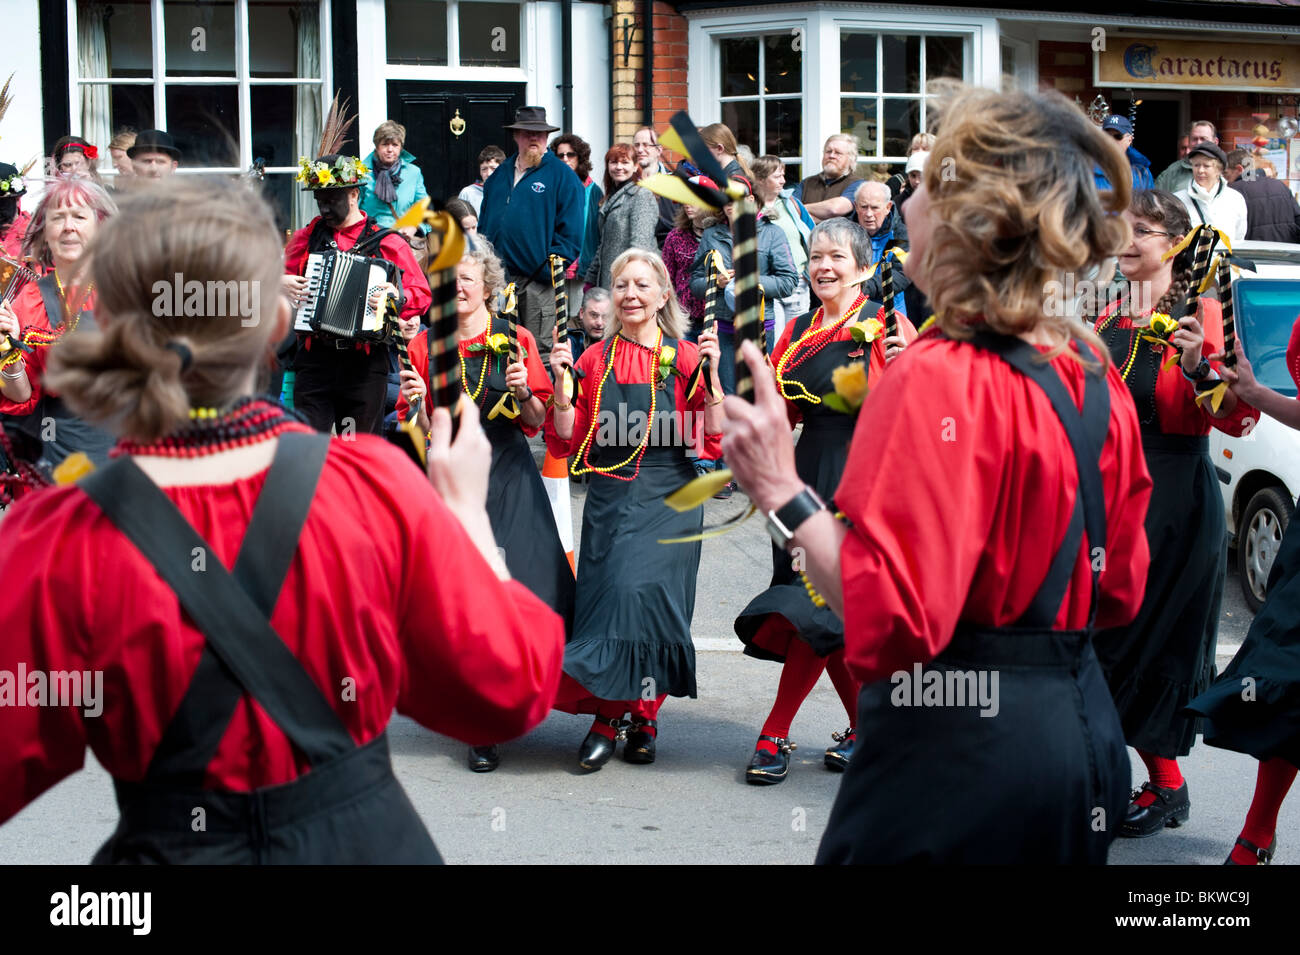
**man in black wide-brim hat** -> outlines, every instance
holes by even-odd
[[[517,291],[519,322],[535,336],[544,367],[550,352],[555,321],[554,294],[551,286],[549,255],[559,255],[568,265],[580,252],[584,190],[574,171],[545,147],[549,133],[560,131],[546,122],[545,108],[527,106],[517,109],[514,123],[505,128],[512,131],[518,149],[485,181],[479,219],[479,232],[492,243]]]

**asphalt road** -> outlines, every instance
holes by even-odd
[[[704,543],[694,624],[698,653],[699,700],[669,700],[661,711],[659,757],[653,766],[633,766],[616,758],[598,773],[580,774],[575,752],[587,729],[588,719],[556,713],[525,739],[505,745],[500,769],[480,776],[464,768],[465,746],[398,717],[390,730],[396,772],[449,863],[811,863],[841,777],[822,768],[822,752],[848,720],[826,678],[817,686],[792,725],[792,738],[799,744],[788,780],[775,787],[747,786],[742,776],[763,719],[774,698],[780,667],[742,656],[730,626],[735,614],[768,581],[770,548],[760,520],[753,519],[733,533]],[[1200,745],[1181,764],[1190,786],[1192,809],[1189,825],[1142,841],[1118,840],[1110,856],[1114,864],[1221,863],[1238,831],[1253,791],[1255,764],[1250,758]],[[116,824],[110,778],[88,754],[87,769],[60,783],[0,829],[0,863],[83,863]],[[1234,575],[1227,582],[1220,634],[1222,666],[1251,621]],[[1300,797],[1293,796],[1281,813],[1279,865],[1300,857],[1287,843],[1300,829]],[[706,521],[713,524],[744,505],[738,496],[730,502],[710,502]],[[580,527],[582,487],[574,487],[574,529]],[[1140,761],[1133,755],[1135,783],[1146,779]]]

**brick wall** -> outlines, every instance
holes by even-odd
[[[644,86],[644,41],[647,33],[641,0],[614,0],[613,79],[614,142],[630,142],[635,132],[644,122],[646,97]],[[674,112],[687,108],[687,20],[666,3],[655,2],[649,33],[653,49],[653,70],[651,95],[653,126],[662,133]],[[630,18],[636,29],[624,66],[624,24]],[[669,154],[664,159],[675,162],[676,156]]]

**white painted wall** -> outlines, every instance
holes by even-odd
[[[14,101],[0,126],[0,159],[21,168],[34,155],[45,155],[46,149],[42,129],[43,103],[41,94],[42,70],[40,51],[43,46],[56,46],[67,43],[64,36],[40,37],[39,10],[36,0],[7,0],[2,5],[6,16],[5,32],[13,41],[7,47],[0,69],[0,86],[13,73],[10,91]],[[28,184],[29,195],[21,201],[23,208],[29,211],[35,207],[41,184],[36,179],[43,167],[39,162],[29,175],[34,180]]]

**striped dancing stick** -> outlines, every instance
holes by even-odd
[[[734,242],[733,261],[735,272],[735,324],[736,395],[748,401],[753,401],[754,385],[748,366],[741,354],[741,345],[747,340],[759,343],[762,320],[760,316],[761,305],[758,283],[757,209],[754,200],[748,197],[736,201],[733,207],[733,232]]]

